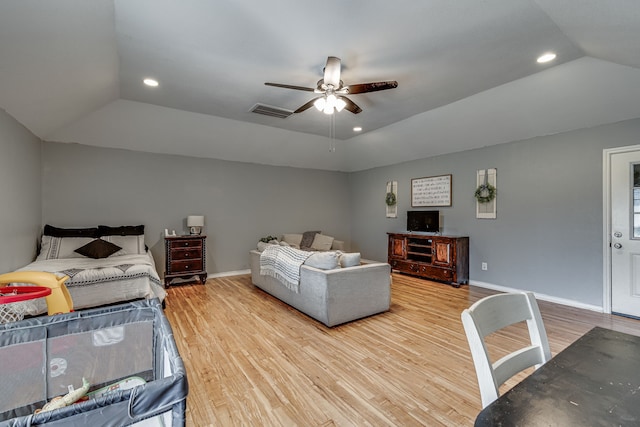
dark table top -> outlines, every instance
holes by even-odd
[[[481,411],[475,422],[476,427],[493,426],[640,426],[640,337],[597,327],[587,333],[494,402]]]

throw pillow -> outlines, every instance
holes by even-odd
[[[316,252],[311,255],[303,264],[316,268],[325,270],[334,269],[339,267],[339,254],[335,252]]]
[[[302,240],[303,236],[302,234],[283,234],[282,238],[281,240],[286,242],[295,247],[299,247]]]
[[[316,234],[318,234],[322,232],[320,231],[307,231],[303,233],[302,238],[300,244],[300,248],[310,248],[312,244]]]
[[[316,234],[310,248],[321,251],[328,251],[331,249],[333,241],[334,241],[334,237],[329,236],[320,234]]]
[[[361,254],[359,253],[342,253],[340,256],[340,264],[342,268],[346,267],[359,266],[361,262]]]
[[[91,242],[75,250],[75,252],[90,258],[97,259],[105,258],[119,251],[121,247],[114,244],[101,239],[96,239]]]
[[[343,241],[338,240],[334,240],[331,247],[331,250],[337,250],[344,251],[345,249],[345,242]]]

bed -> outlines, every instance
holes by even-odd
[[[73,300],[74,309],[77,310],[139,299],[148,299],[157,298],[162,302],[166,295],[151,253],[144,243],[144,226],[101,226],[88,228],[61,228],[45,225],[39,253],[35,261],[16,271],[43,271],[53,273],[60,277],[65,276],[70,277],[65,283]],[[43,298],[22,302],[24,314],[37,315],[47,312],[46,302]]]

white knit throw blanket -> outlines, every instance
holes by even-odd
[[[299,250],[288,246],[268,245],[261,254],[260,259],[260,274],[270,276],[277,279],[290,290],[297,293],[299,292],[300,271],[300,267],[313,252]]]

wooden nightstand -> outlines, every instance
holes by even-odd
[[[164,286],[168,287],[173,279],[178,278],[187,279],[197,277],[201,284],[205,283],[207,278],[206,265],[205,261],[206,257],[206,248],[205,244],[206,236],[202,235],[186,235],[182,236],[169,236],[165,237],[165,256],[166,260],[165,267]]]

